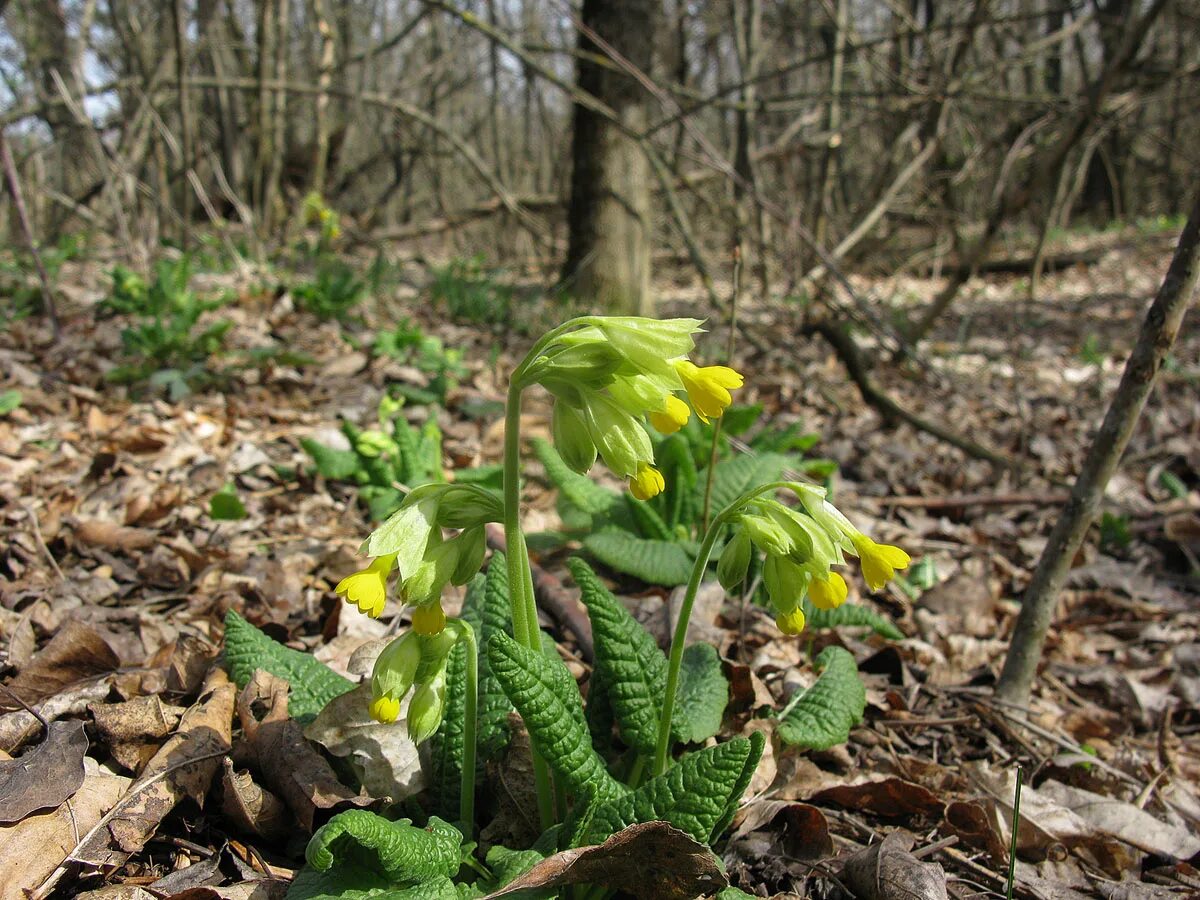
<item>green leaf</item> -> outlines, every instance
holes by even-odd
[[[544,466],[547,476],[558,488],[563,497],[580,509],[592,515],[599,515],[605,513],[620,500],[620,495],[599,485],[587,476],[579,474],[568,467],[551,444],[545,440],[535,439],[533,443],[535,453]]]
[[[729,696],[729,685],[723,673],[719,654],[713,645],[700,643],[686,647],[683,654],[676,710],[672,717],[672,731],[675,738],[682,743],[700,743],[717,734],[720,728]]]
[[[787,744],[815,750],[824,750],[847,741],[852,727],[862,719],[866,703],[865,689],[859,676],[853,655],[841,647],[829,646],[817,657],[816,666],[823,670],[816,682],[789,705],[777,728],[778,735]]]
[[[710,508],[714,516],[751,488],[780,479],[789,462],[788,457],[772,452],[758,455],[743,454],[718,462],[715,470]],[[702,504],[704,486],[702,478],[696,489],[698,500]]]
[[[675,434],[660,442],[656,451],[656,464],[664,476],[665,488],[653,501],[656,505],[668,527],[674,529],[680,525],[691,527],[700,507],[696,504],[695,489],[698,478],[697,468],[687,441],[682,435]]]
[[[319,871],[329,870],[335,863],[352,865],[382,874],[394,882],[421,881],[454,875],[460,867],[462,834],[453,826],[433,815],[425,828],[414,827],[408,819],[390,821],[370,811],[354,809],[339,813],[317,831],[310,840],[305,855],[310,866]]]
[[[634,823],[665,820],[702,843],[711,844],[728,824],[761,756],[765,740],[761,732],[755,732],[750,739],[738,738],[687,755],[664,775],[654,778],[632,793],[598,803],[581,818],[573,846],[597,844],[617,831]]]
[[[650,635],[605,587],[595,573],[582,559],[568,559],[568,565],[579,588],[593,628],[597,671],[603,681],[606,694],[624,741],[643,755],[654,756],[666,681],[667,660]]]
[[[492,874],[490,885],[491,890],[498,890],[522,875],[546,857],[536,849],[520,850],[513,850],[500,845],[495,845],[488,850],[485,861]]]
[[[293,718],[303,720],[313,717],[331,700],[353,689],[355,685],[309,654],[291,649],[273,640],[231,609],[226,613],[224,660],[231,677],[240,689],[245,687],[256,669],[262,669],[289,682],[289,712]]]
[[[494,634],[511,634],[511,605],[506,558],[505,554],[496,551],[492,556],[487,570],[477,633],[480,650],[480,680],[478,742],[478,754],[481,762],[498,758],[510,741],[509,713],[514,709],[493,669],[487,650],[488,643]]]
[[[223,490],[213,495],[210,499],[210,518],[219,521],[228,521],[245,519],[247,513],[246,509],[232,485],[227,485]]]
[[[525,648],[504,633],[496,633],[488,642],[488,654],[492,669],[511,701],[523,718],[534,747],[576,796],[586,799],[613,797],[625,792],[626,788],[610,776],[603,761],[592,747],[577,686],[561,660]]]
[[[763,404],[755,404],[751,405],[733,405],[727,408],[722,417],[722,431],[726,434],[733,436],[738,436],[744,433],[757,421],[763,410]]]
[[[479,647],[479,698],[477,733],[478,761],[480,765],[499,755],[509,741],[508,715],[512,707],[491,669],[485,649],[487,641],[493,633],[505,632],[509,626],[507,577],[503,553],[493,555],[487,575],[478,574],[468,587],[460,617],[474,629]],[[439,815],[458,816],[462,767],[465,749],[466,656],[467,644],[460,640],[453,649],[448,662],[444,715],[432,747],[432,778]]]
[[[302,438],[299,443],[313,460],[319,473],[326,479],[337,481],[350,480],[361,470],[360,458],[354,451],[332,448],[322,444],[310,438]]]
[[[376,873],[351,865],[336,865],[323,873],[307,866],[303,868],[289,886],[286,895],[287,900],[457,900],[478,895],[465,886],[457,886],[449,878],[440,877],[409,887],[395,887],[390,880]]]
[[[22,395],[20,391],[14,389],[0,393],[0,415],[6,415],[14,411],[19,408],[22,402]]]
[[[625,496],[629,513],[636,526],[638,531],[644,538],[656,540],[671,541],[673,537],[673,532],[662,519],[651,504],[634,498],[630,493]]]
[[[805,599],[804,608],[806,627],[813,629],[867,626],[880,636],[893,640],[904,640],[904,635],[894,623],[867,607],[851,603],[846,603],[834,609],[821,609],[816,607],[809,601]]]
[[[684,584],[689,580],[693,564],[694,553],[689,552],[689,544],[639,538],[627,532],[615,529],[609,529],[587,535],[583,541],[584,547],[597,559],[616,571],[635,576],[647,583],[668,586]]]

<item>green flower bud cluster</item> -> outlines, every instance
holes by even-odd
[[[700,330],[700,320],[682,318],[661,320],[638,317],[589,317],[583,327],[555,337],[523,373],[522,386],[539,382],[555,397],[551,433],[560,456],[575,472],[586,473],[600,456],[613,473],[628,480],[630,491],[637,499],[646,500],[664,490],[664,480],[653,464],[653,446],[643,421],[647,419],[660,433],[671,434],[686,424],[692,410],[677,394],[684,391],[701,414],[719,415],[732,400],[726,387],[741,387],[741,376],[726,367],[696,368],[686,357],[694,348],[693,335]]]
[[[791,508],[770,497],[757,497],[747,503],[731,520],[733,533],[718,561],[717,577],[726,590],[732,591],[744,582],[754,553],[758,550],[765,555],[762,576],[781,631],[788,634],[800,634],[805,624],[802,602],[807,596],[817,608],[833,609],[845,602],[848,592],[845,580],[832,567],[845,564],[845,553],[862,556],[866,573],[871,547],[882,550],[851,525],[844,515],[825,499],[825,491],[821,488],[795,483],[789,485],[800,501],[800,508]],[[895,548],[886,548],[905,557],[893,556],[894,562],[907,566],[907,555]]]
[[[447,670],[450,652],[461,637],[459,629],[450,625],[434,635],[425,635],[413,630],[392,641],[377,658],[371,678],[372,700],[370,711],[373,718],[383,723],[394,723],[399,716],[402,700],[412,691],[407,713],[408,732],[414,743],[420,744],[436,733],[444,713]]]

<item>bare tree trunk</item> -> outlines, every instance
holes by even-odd
[[[324,196],[329,152],[329,123],[328,118],[329,96],[328,92],[332,82],[334,63],[335,40],[325,0],[312,0],[312,11],[321,40],[321,51],[318,81],[319,92],[315,104],[315,131],[313,173],[311,190],[318,195]]]
[[[757,102],[756,81],[761,63],[762,6],[760,0],[748,0],[743,11],[742,4],[734,4],[734,24],[743,86],[737,116],[734,169],[739,177],[733,182],[737,224],[734,245],[742,248],[742,259],[746,257],[744,236],[753,214],[758,241],[754,255],[756,271],[763,297],[768,296],[770,283],[768,267],[769,224],[758,198],[758,180],[751,149],[757,130],[756,106]]]
[[[822,158],[819,180],[819,197],[816,222],[814,226],[814,237],[817,243],[823,246],[827,243],[828,220],[833,198],[833,189],[838,150],[841,143],[841,99],[845,57],[847,0],[837,0],[835,28],[830,74],[830,99],[826,125],[829,133],[828,143]]]
[[[181,180],[182,194],[181,246],[184,253],[189,252],[191,245],[192,205],[192,189],[186,174],[192,170],[194,145],[187,72],[188,67],[186,27],[187,23],[183,0],[174,0],[171,6],[175,46],[181,133],[181,171],[185,177]]]
[[[653,302],[650,290],[651,243],[650,164],[639,142],[614,122],[577,102],[574,109],[573,166],[569,212],[569,245],[562,278],[564,286],[576,299],[608,309],[652,314]],[[584,0],[581,22],[640,72],[652,70],[657,0]],[[578,87],[615,111],[624,127],[635,132],[645,127],[647,115],[644,89],[626,72],[615,71],[589,58],[604,52],[582,31],[579,38]]]
[[[259,11],[256,28],[258,96],[257,146],[252,193],[253,201],[259,208],[260,230],[265,234],[267,230],[265,201],[268,193],[267,185],[270,175],[273,154],[272,141],[272,113],[277,97],[282,96],[270,90],[268,85],[273,75],[274,47],[277,30],[275,24],[275,0],[259,0]]]
[[[276,203],[281,187],[281,179],[286,148],[287,91],[280,90],[275,92],[272,127],[273,131],[271,142],[272,151],[267,179],[265,186],[263,204],[260,214],[268,233],[276,215]],[[274,45],[275,58],[274,63],[275,80],[282,86],[287,80],[290,27],[289,0],[278,0],[276,16],[276,39]]]
[[[1057,600],[1073,561],[1099,508],[1107,484],[1117,468],[1163,362],[1174,343],[1200,274],[1200,197],[1198,193],[1165,278],[1145,318],[1120,383],[1088,453],[1065,508],[1055,524],[1025,594],[996,692],[998,698],[1022,706],[1027,704]]]

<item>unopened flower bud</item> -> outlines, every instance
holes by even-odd
[[[586,424],[579,412],[561,398],[554,403],[552,415],[552,435],[555,448],[565,463],[574,471],[580,474],[586,474],[596,462],[597,449],[588,432]]]
[[[443,671],[431,680],[418,686],[410,702],[407,715],[409,734],[414,743],[419,745],[434,735],[440,726],[444,710],[446,677]]]
[[[482,525],[478,525],[473,528],[464,531],[452,540],[457,546],[457,561],[450,582],[455,585],[465,585],[478,573],[482,565],[487,549],[484,529]]]
[[[388,698],[398,703],[408,692],[414,683],[421,661],[422,654],[419,638],[414,634],[409,632],[390,642],[379,655],[375,662],[371,678],[372,694],[375,699]]]
[[[753,552],[752,542],[744,530],[737,528],[719,558],[717,568],[718,581],[727,592],[733,593],[745,580]]]
[[[806,591],[811,576],[789,556],[783,555],[768,554],[763,569],[763,578],[772,604],[779,613],[789,613],[799,605]]]

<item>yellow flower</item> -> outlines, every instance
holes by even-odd
[[[394,723],[398,718],[400,710],[400,701],[387,696],[382,696],[374,699],[370,706],[370,714],[372,718],[381,723],[386,724]]]
[[[412,628],[415,633],[426,636],[433,636],[441,633],[446,623],[446,615],[437,601],[428,605],[418,606],[414,611],[412,617]]]
[[[903,550],[892,545],[880,544],[861,534],[853,539],[855,548],[860,558],[862,571],[866,582],[872,590],[879,590],[894,576],[895,570],[907,568],[910,562],[910,556]]]
[[[809,587],[809,596],[814,606],[824,610],[831,610],[841,606],[847,600],[848,590],[846,583],[840,574],[836,572],[829,572],[827,580],[815,576]]]
[[[797,607],[791,611],[786,613],[780,613],[776,618],[776,622],[777,626],[782,633],[788,635],[799,635],[804,629],[806,622],[805,616],[802,608]]]
[[[335,588],[335,593],[347,601],[356,605],[360,610],[373,618],[378,618],[382,613],[386,600],[386,580],[396,560],[396,554],[387,554],[377,558],[367,567],[341,580]]]
[[[665,482],[661,473],[648,463],[641,463],[636,474],[629,479],[629,490],[636,499],[643,501],[648,500],[662,492],[665,487]]]
[[[651,425],[663,435],[673,434],[686,425],[691,411],[685,402],[673,394],[668,394],[663,409],[649,413],[648,417]]]
[[[720,417],[733,400],[728,390],[739,388],[745,383],[743,377],[732,368],[721,366],[698,367],[686,359],[675,361],[675,367],[685,387],[689,399],[701,420],[707,424],[710,417]]]

